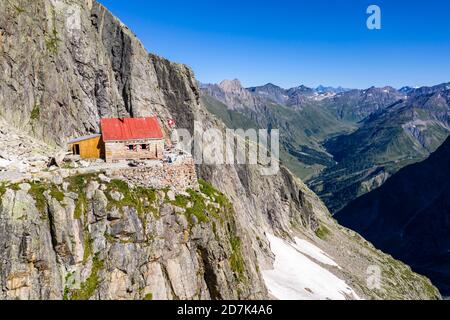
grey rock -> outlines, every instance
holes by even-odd
[[[164,217],[165,216],[170,215],[174,213],[174,207],[172,205],[168,204],[163,204],[160,211],[160,215]]]
[[[64,161],[65,155],[66,157],[66,152],[64,151],[59,151],[53,158],[54,163],[59,167],[61,167]]]
[[[62,187],[65,192],[67,192],[70,186],[71,185],[67,182],[63,182]]]
[[[110,183],[111,181],[112,180],[103,174],[101,174],[98,176],[101,181],[105,183]]]
[[[111,198],[117,202],[119,202],[123,200],[124,199],[124,195],[121,193],[117,191],[114,191],[110,192],[110,194]]]
[[[103,218],[107,216],[107,212],[108,200],[105,194],[100,190],[96,190],[93,197],[93,205],[92,209],[95,216],[99,218]]]
[[[192,223],[195,225],[197,225],[199,222],[198,218],[195,216],[191,216]]]
[[[62,176],[58,174],[54,174],[56,175],[53,175],[52,179],[52,183],[56,185],[62,185],[64,181]]]
[[[170,189],[167,193],[167,196],[170,201],[175,201],[176,197],[175,192],[171,190]]]
[[[177,220],[176,220],[179,225],[185,230],[188,229],[189,225],[189,224],[186,217],[183,215],[177,215]]]
[[[139,242],[144,240],[144,232],[142,223],[137,215],[136,210],[132,209],[124,209],[125,211],[124,216],[121,220],[115,221],[110,225],[110,229],[109,234],[117,238],[121,239],[125,241],[129,241],[133,240],[134,241]]]
[[[90,167],[91,163],[87,161],[81,160],[79,163],[80,166],[84,168],[86,168]]]
[[[112,209],[108,211],[108,215],[107,217],[109,221],[119,220],[121,219],[123,215],[117,207],[113,207]]]
[[[107,231],[107,221],[103,220],[91,225],[91,234],[92,248],[93,254],[104,253],[107,248],[108,248],[107,241],[104,235]]]
[[[31,189],[31,185],[27,183],[23,183],[19,185],[19,187],[22,191],[27,192]]]
[[[89,200],[93,197],[96,190],[98,190],[99,186],[100,186],[98,182],[96,181],[92,181],[87,185],[86,190],[86,195]]]

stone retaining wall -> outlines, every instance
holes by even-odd
[[[195,166],[192,157],[186,157],[171,163],[161,162],[151,166],[113,170],[112,174],[119,176],[132,185],[150,188],[155,188],[159,189],[164,188],[170,188],[177,193],[185,192],[188,189],[198,190],[199,188]]]

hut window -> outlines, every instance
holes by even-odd
[[[149,149],[149,145],[147,144],[142,144],[141,147],[142,150],[148,150]]]
[[[127,148],[129,151],[137,151],[137,146],[135,145],[128,145]]]

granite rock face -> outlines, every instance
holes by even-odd
[[[270,233],[291,241],[295,236],[308,239],[333,257],[342,268],[330,270],[344,279],[364,298],[429,299],[438,298],[439,294],[427,279],[412,273],[408,268],[376,250],[363,239],[337,224],[317,196],[283,167],[275,176],[262,176],[258,166],[210,166],[198,164],[197,175],[212,184],[217,190],[205,184],[199,193],[177,196],[162,190],[130,189],[113,180],[91,177],[66,177],[69,181],[0,185],[0,299],[253,299],[270,297],[260,271],[273,268],[274,257],[265,234]],[[133,33],[101,5],[91,0],[12,0],[0,2],[0,114],[7,124],[30,138],[36,138],[54,146],[63,146],[67,139],[99,131],[99,118],[108,117],[158,115],[167,136],[169,131],[166,125],[168,118],[176,119],[178,127],[194,133],[194,120],[205,129],[212,128],[225,130],[223,123],[209,113],[200,101],[200,93],[192,71],[187,67],[147,53]],[[367,268],[374,264],[382,265],[386,279],[381,290],[370,290],[366,284]]]
[[[193,74],[188,68],[148,54],[142,45],[125,26],[100,4],[90,0],[63,1],[59,0],[25,1],[3,1],[0,5],[0,66],[1,70],[0,113],[9,123],[50,143],[64,143],[67,139],[88,133],[97,133],[99,129],[99,119],[103,117],[142,116],[157,114],[163,119],[169,116],[169,109],[186,108],[198,103],[198,95],[194,89]]]
[[[110,184],[100,183],[97,176],[79,176],[68,179],[68,192],[52,184],[43,183],[24,184],[15,190],[9,188],[1,195],[0,214],[0,244],[2,248],[0,263],[0,278],[1,282],[0,299],[227,299],[251,299],[264,298],[267,293],[257,271],[256,255],[245,247],[242,236],[236,228],[235,214],[229,202],[218,192],[202,181],[202,192],[191,191],[189,195],[178,196],[176,201],[171,201],[165,191],[130,188],[123,182],[114,180]],[[40,190],[52,189],[39,195]],[[79,188],[81,182],[88,188]]]

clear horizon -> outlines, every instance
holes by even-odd
[[[336,0],[314,2],[286,0],[265,2],[250,0],[243,2],[232,0],[225,2],[213,2],[201,0],[194,2],[176,0],[163,2],[130,0],[126,2],[114,0],[99,0],[131,29],[143,43],[148,51],[189,66],[194,70],[197,79],[203,83],[218,83],[225,79],[239,79],[245,88],[271,83],[287,89],[301,85],[315,88],[320,85],[326,86],[364,89],[374,86],[378,87],[391,86],[395,88],[431,86],[450,81],[450,2],[434,0],[430,1],[396,1]],[[378,4],[382,11],[382,30],[369,30],[366,26],[366,9],[371,4]]]

